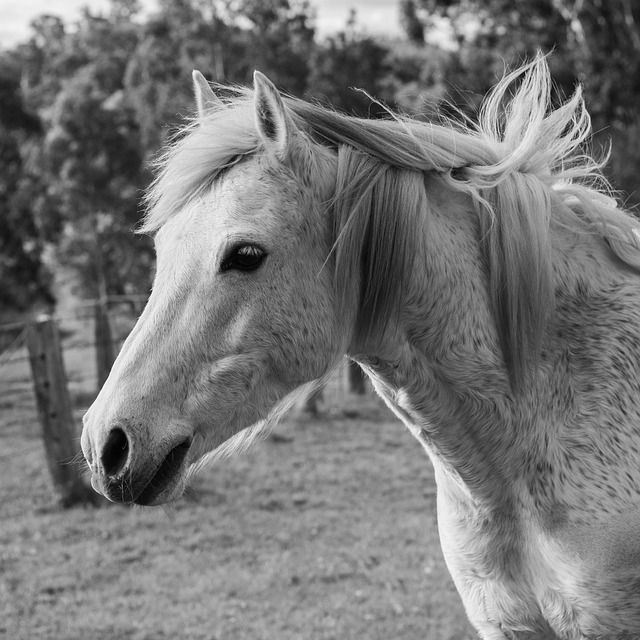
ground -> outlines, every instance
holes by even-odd
[[[0,361],[0,638],[11,640],[356,640],[469,640],[475,638],[443,561],[437,534],[434,481],[430,464],[417,443],[373,395],[360,399],[341,389],[326,400],[323,415],[311,419],[298,408],[269,437],[238,457],[222,461],[200,474],[186,497],[170,509],[111,506],[62,510],[57,505],[43,451],[27,363],[18,350],[10,363]],[[91,399],[90,355],[71,343],[65,355],[78,422]]]

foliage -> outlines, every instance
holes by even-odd
[[[369,116],[384,112],[376,104],[372,104],[370,97],[353,89],[360,88],[365,89],[372,96],[379,98],[387,98],[384,82],[388,73],[387,57],[388,51],[385,46],[358,32],[355,13],[352,13],[345,30],[327,39],[325,45],[316,49],[309,81],[312,95],[334,106],[354,115]]]
[[[237,78],[226,76],[230,81],[249,82],[253,69],[258,68],[280,86],[286,87],[289,92],[295,95],[301,95],[307,87],[309,72],[309,61],[314,50],[314,28],[310,25],[312,18],[308,2],[292,0],[240,0],[234,10],[234,17],[237,24],[247,20],[249,27],[240,31],[244,68]]]
[[[135,136],[136,129],[128,109],[122,108],[120,91],[108,95],[99,81],[100,68],[88,64],[64,85],[50,111],[49,128],[43,144],[45,168],[50,178],[50,192],[56,197],[63,222],[58,239],[58,253],[63,262],[74,267],[85,276],[83,282],[90,297],[126,293],[133,269],[140,265],[140,258],[151,251],[147,243],[131,234],[138,217],[137,205],[142,182],[142,155]]]
[[[425,119],[461,110],[472,117],[482,96],[501,74],[539,50],[554,52],[550,62],[560,95],[571,93],[578,81],[584,84],[598,139],[614,139],[610,178],[629,193],[631,205],[640,186],[636,173],[640,119],[635,106],[640,92],[640,38],[638,6],[628,0],[595,0],[589,3],[570,0],[398,0],[399,16],[407,37],[392,42],[363,34],[354,13],[342,31],[322,40],[316,38],[313,6],[306,0],[160,0],[155,14],[141,14],[139,0],[113,0],[102,15],[85,10],[72,25],[47,14],[34,21],[30,40],[0,55],[0,210],[5,231],[0,241],[0,302],[4,308],[26,309],[32,301],[51,299],[43,255],[55,255],[55,263],[76,271],[88,296],[148,290],[153,260],[151,242],[132,233],[140,216],[138,198],[152,176],[147,165],[170,136],[192,113],[190,70],[198,68],[211,80],[223,84],[248,84],[256,67],[288,93],[319,99],[356,115],[385,117],[385,104]],[[359,87],[380,101],[374,103]]]
[[[33,171],[29,161],[35,141],[41,134],[41,122],[25,108],[19,88],[19,69],[7,59],[0,67],[0,210],[2,214],[2,233],[0,237],[0,307],[5,315],[8,310],[22,311],[37,303],[51,303],[52,299],[48,289],[49,275],[42,265],[41,254],[43,249],[31,203],[42,187],[40,180]]]
[[[621,158],[637,158],[637,138],[634,134],[640,130],[640,117],[636,106],[640,90],[640,5],[629,0],[594,0],[590,2],[577,2],[573,0],[402,0],[403,18],[407,32],[414,39],[420,40],[420,26],[425,40],[444,18],[450,24],[458,47],[451,57],[458,61],[458,72],[449,75],[459,85],[483,93],[505,69],[532,57],[539,50],[551,54],[550,65],[560,96],[571,94],[578,83],[583,84],[596,135],[596,141],[607,147],[611,137],[614,141],[612,179],[618,187],[632,194],[640,190],[640,180]]]

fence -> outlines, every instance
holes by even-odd
[[[61,503],[65,506],[96,501],[97,494],[90,490],[80,476],[80,465],[69,464],[78,454],[80,416],[86,411],[106,378],[113,360],[136,321],[144,304],[144,299],[133,297],[119,297],[78,306],[69,314],[56,318],[42,317],[30,323],[14,323],[0,327],[0,408],[14,415],[2,421],[3,435],[19,429],[32,429],[31,435],[43,436],[48,465]],[[365,393],[364,380],[359,369],[345,367],[336,374],[324,392],[309,399],[305,408],[314,415],[321,413],[320,408],[344,406],[347,386],[357,394]]]
[[[0,326],[0,407],[3,412],[2,435],[16,435],[16,429],[24,429],[29,433],[21,435],[42,437],[48,466],[61,504],[66,507],[79,503],[95,503],[98,497],[81,478],[82,465],[73,463],[79,456],[79,432],[80,416],[89,406],[106,377],[117,352],[133,325],[144,303],[143,299],[136,297],[121,297],[77,306],[70,314],[53,318],[41,317],[28,323],[14,323]]]

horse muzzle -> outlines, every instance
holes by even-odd
[[[184,489],[188,454],[191,447],[192,439],[183,435],[177,435],[170,441],[164,440],[154,448],[152,443],[144,440],[139,433],[123,422],[111,428],[103,435],[99,433],[92,436],[90,428],[86,425],[82,435],[82,449],[91,470],[91,483],[94,489],[113,502],[128,503],[151,506],[169,502],[179,497]]]

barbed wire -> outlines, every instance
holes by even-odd
[[[69,323],[85,323],[93,318],[93,312],[97,305],[105,305],[108,315],[113,315],[114,311],[108,307],[127,305],[131,307],[131,312],[128,316],[135,317],[141,306],[145,304],[148,296],[140,295],[119,295],[101,299],[96,299],[79,303],[73,307],[71,311],[63,315],[53,314],[49,316],[64,330],[69,330]],[[7,365],[29,362],[29,354],[18,354],[19,350],[26,346],[26,332],[30,323],[36,321],[39,316],[36,317],[22,321],[0,324],[0,337],[4,334],[10,334],[17,331],[17,335],[11,336],[7,346],[0,349],[0,373]],[[106,342],[87,341],[68,344],[63,337],[63,347],[65,351],[102,346],[107,346]],[[123,339],[119,337],[111,341],[112,345],[119,348]],[[123,316],[122,309],[117,309],[117,315]],[[44,316],[48,314],[40,314]]]
[[[0,381],[4,378],[3,374],[9,366],[29,362],[30,355],[22,350],[27,349],[26,340],[26,322],[24,328],[14,337],[6,348],[0,352]],[[64,353],[90,349],[113,347],[118,352],[128,332],[120,332],[110,340],[98,341],[94,339],[78,339],[71,336],[61,336],[61,346]],[[54,316],[53,320],[57,322],[63,331],[68,331],[70,320],[73,320],[81,325],[79,329],[86,328],[93,317],[89,316],[84,318],[70,316],[62,317]]]
[[[73,351],[77,351],[85,349],[93,349],[99,346],[105,347],[109,345],[119,348],[122,342],[120,339],[113,339],[115,340],[98,342],[94,341],[88,341],[70,344],[65,345],[63,341],[63,351],[66,353]],[[30,358],[28,354],[22,354],[15,356],[3,357],[6,351],[0,354],[0,373],[5,366],[18,363],[29,362]]]
[[[133,295],[119,295],[109,296],[103,299],[95,299],[75,304],[67,315],[50,314],[44,313],[37,315],[47,315],[59,322],[67,322],[73,320],[81,319],[86,316],[79,315],[78,311],[82,312],[87,311],[94,310],[97,305],[111,306],[128,304],[136,308],[138,304],[143,306],[148,301],[148,296],[138,294]],[[39,316],[35,316],[32,318],[24,320],[6,323],[0,323],[0,333],[25,329],[29,324]]]
[[[7,361],[11,360],[11,355],[24,345],[26,341],[26,327],[18,334],[0,354],[0,370],[2,367],[6,360]],[[8,356],[4,355],[8,353]]]

